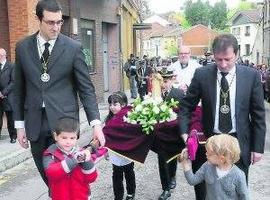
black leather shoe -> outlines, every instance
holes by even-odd
[[[176,185],[176,180],[174,176],[171,180],[169,185],[170,189],[175,189]]]
[[[171,195],[170,191],[166,190],[165,189],[159,197],[158,200],[165,200],[169,199],[169,198]]]
[[[10,143],[16,143],[16,138],[15,140],[14,138],[10,140]]]
[[[126,196],[126,200],[134,200],[135,198],[135,194],[129,194]]]

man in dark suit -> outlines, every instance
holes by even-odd
[[[14,83],[13,80],[13,65],[6,60],[6,53],[5,49],[1,48],[0,49],[0,134],[1,136],[1,132],[3,123],[3,116],[4,112],[5,112],[7,120],[7,125],[11,143],[15,143],[17,135],[16,136],[16,131],[14,127],[14,123],[12,115],[12,109],[11,105],[12,97],[11,93],[13,88]]]
[[[14,117],[18,140],[22,147],[28,148],[28,140],[30,141],[32,154],[36,165],[45,183],[47,183],[42,162],[42,156],[43,152],[48,146],[54,142],[52,135],[52,131],[58,119],[64,117],[69,117],[79,119],[79,115],[78,94],[82,103],[89,123],[93,128],[93,137],[98,139],[101,145],[104,145],[105,141],[101,125],[94,87],[90,79],[88,67],[85,62],[85,58],[80,44],[68,37],[61,34],[60,30],[63,23],[61,8],[59,4],[54,0],[40,0],[36,7],[36,14],[39,20],[40,31],[28,37],[17,43],[16,50],[15,82],[14,93]]]
[[[171,195],[171,190],[175,188],[176,186],[176,178],[175,178],[177,166],[177,161],[178,160],[174,159],[168,163],[166,161],[166,156],[167,152],[163,152],[159,151],[158,153],[159,173],[163,191],[161,195],[159,196],[159,200],[164,200],[168,199]],[[173,87],[173,78],[174,76],[173,71],[169,71],[166,67],[163,67],[159,72],[163,79],[163,81],[161,85],[162,97],[164,101],[171,101],[169,100],[173,99],[176,101],[181,102],[184,96],[184,91],[180,89],[176,88]]]
[[[147,96],[148,92],[148,83],[150,76],[152,72],[152,70],[148,64],[146,59],[143,59],[137,62],[138,67],[137,65],[136,77],[138,90],[138,91],[140,98],[143,99],[146,94]]]
[[[202,118],[203,129],[206,137],[209,137],[215,134],[225,133],[230,134],[237,138],[239,142],[241,150],[241,159],[236,165],[245,172],[247,179],[248,175],[249,165],[260,161],[264,152],[265,134],[266,129],[265,118],[265,113],[263,91],[259,72],[251,68],[244,67],[235,64],[238,58],[238,44],[236,38],[230,34],[218,35],[214,40],[212,47],[216,64],[197,69],[192,80],[191,84],[181,105],[180,120],[180,132],[184,140],[186,141],[191,114],[195,109],[201,99],[203,113]],[[196,199],[204,199],[205,195],[205,191],[204,186],[195,188]],[[206,159],[204,154],[197,152],[201,155],[196,157],[197,165],[193,169],[195,172]]]

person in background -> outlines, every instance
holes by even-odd
[[[135,177],[134,166],[134,162],[131,161],[114,153],[111,153],[109,157],[111,162],[113,166],[113,174],[112,176],[113,184],[114,200],[122,200],[124,196],[124,190],[123,179],[125,176],[126,183],[127,195],[125,199],[127,200],[131,200],[135,199],[136,182]],[[106,116],[105,127],[107,122],[112,119],[116,115],[122,111],[120,110],[124,111],[123,107],[127,106],[128,103],[127,96],[122,92],[119,91],[114,93],[108,97],[109,109],[109,113],[107,117]],[[127,129],[127,133],[128,135],[128,131]]]
[[[93,129],[93,137],[98,140],[102,147],[105,143],[105,139],[102,130],[100,118],[94,86],[89,75],[89,69],[85,61],[85,57],[80,43],[60,33],[61,27],[64,22],[62,18],[62,9],[59,3],[55,0],[39,0],[36,6],[36,14],[39,21],[39,31],[23,39],[16,44],[14,94],[14,113],[15,127],[17,130],[17,138],[20,144],[24,148],[28,148],[28,140],[30,141],[33,158],[43,180],[47,185],[47,180],[42,162],[42,157],[44,150],[48,148],[54,141],[52,131],[58,119],[64,117],[71,117],[79,120],[79,98],[83,106],[88,122]]]
[[[212,57],[211,59],[212,53],[209,51],[208,50],[205,54],[205,58],[202,63],[202,66],[212,65],[213,64]]]
[[[207,162],[205,162],[195,174],[192,171],[191,166],[191,162],[188,158],[188,153],[187,149],[184,149],[179,160],[181,161],[184,171],[185,176],[187,180],[190,185],[195,185],[205,180],[206,188],[206,200],[229,199],[234,199],[249,200],[249,195],[245,175],[243,171],[238,168],[235,164],[240,158],[240,149],[238,141],[235,137],[231,136],[228,134],[221,134],[212,136],[207,140],[206,145],[206,152]]]
[[[9,134],[10,139],[10,143],[16,143],[16,137],[17,139],[16,130],[14,127],[13,113],[12,104],[13,104],[12,99],[12,92],[14,84],[13,75],[13,64],[7,61],[6,57],[6,53],[5,49],[1,48],[0,49],[0,138],[1,136],[1,132],[3,124],[3,114],[5,113],[7,120],[7,126]]]
[[[77,120],[70,118],[60,118],[56,124],[54,134],[53,132],[56,143],[51,145],[45,151],[43,155],[43,163],[46,174],[48,180],[50,191],[50,197],[54,200],[88,200],[90,197],[90,189],[89,184],[94,182],[97,177],[97,172],[95,168],[94,163],[91,159],[91,152],[88,150],[82,150],[77,147],[77,142],[79,138],[80,128],[79,122]]]
[[[136,60],[134,54],[130,54],[130,58],[127,61],[124,66],[124,71],[126,72],[126,76],[128,77],[130,85],[130,89],[131,97],[132,98],[136,99],[137,97],[137,85],[136,78],[137,74],[136,73],[137,69],[136,64]]]
[[[174,71],[174,73],[176,77],[176,82],[174,85],[185,92],[187,91],[187,89],[191,82],[191,80],[196,69],[202,66],[194,60],[190,59],[191,53],[190,47],[182,45],[180,49],[178,55],[178,61],[177,61],[168,67],[168,70]]]
[[[176,185],[176,177],[177,161],[178,160],[174,159],[168,163],[165,161],[167,161],[163,155],[167,153],[165,152],[158,152],[159,173],[163,192],[162,193],[159,197],[159,200],[164,200],[168,199],[171,195],[171,190],[175,189]],[[169,71],[166,67],[163,67],[159,72],[163,79],[161,86],[161,90],[162,98],[165,101],[169,101],[172,99],[179,102],[179,104],[180,104],[184,96],[184,92],[183,91],[173,87],[173,75],[174,77],[173,71]]]
[[[137,75],[136,81],[137,79],[138,92],[141,99],[142,101],[144,98],[144,96],[148,94],[148,88],[150,77],[152,73],[152,68],[148,65],[147,64],[147,60],[143,59],[136,64],[138,64],[136,73]]]

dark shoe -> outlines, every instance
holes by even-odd
[[[169,199],[169,198],[171,195],[170,191],[166,190],[165,189],[159,197],[158,200],[165,200]]]
[[[135,198],[135,194],[127,194],[126,199],[127,200],[134,200]]]
[[[14,138],[10,140],[10,143],[16,143],[16,138],[15,140]]]
[[[170,189],[175,189],[176,185],[176,180],[174,176],[171,180],[171,181],[169,185]]]

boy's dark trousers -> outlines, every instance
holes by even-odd
[[[177,165],[177,160],[175,159],[168,163],[166,163],[166,161],[162,156],[158,154],[159,171],[161,183],[162,185],[162,190],[170,190],[170,183],[173,177],[175,177],[176,173]]]
[[[113,164],[113,177],[112,175],[113,182],[113,186],[114,196],[115,196],[114,200],[122,200],[124,195],[124,191],[123,178],[125,175],[126,184],[127,194],[134,194],[135,192],[136,186],[134,168],[134,162],[131,163],[123,166],[117,166]]]

